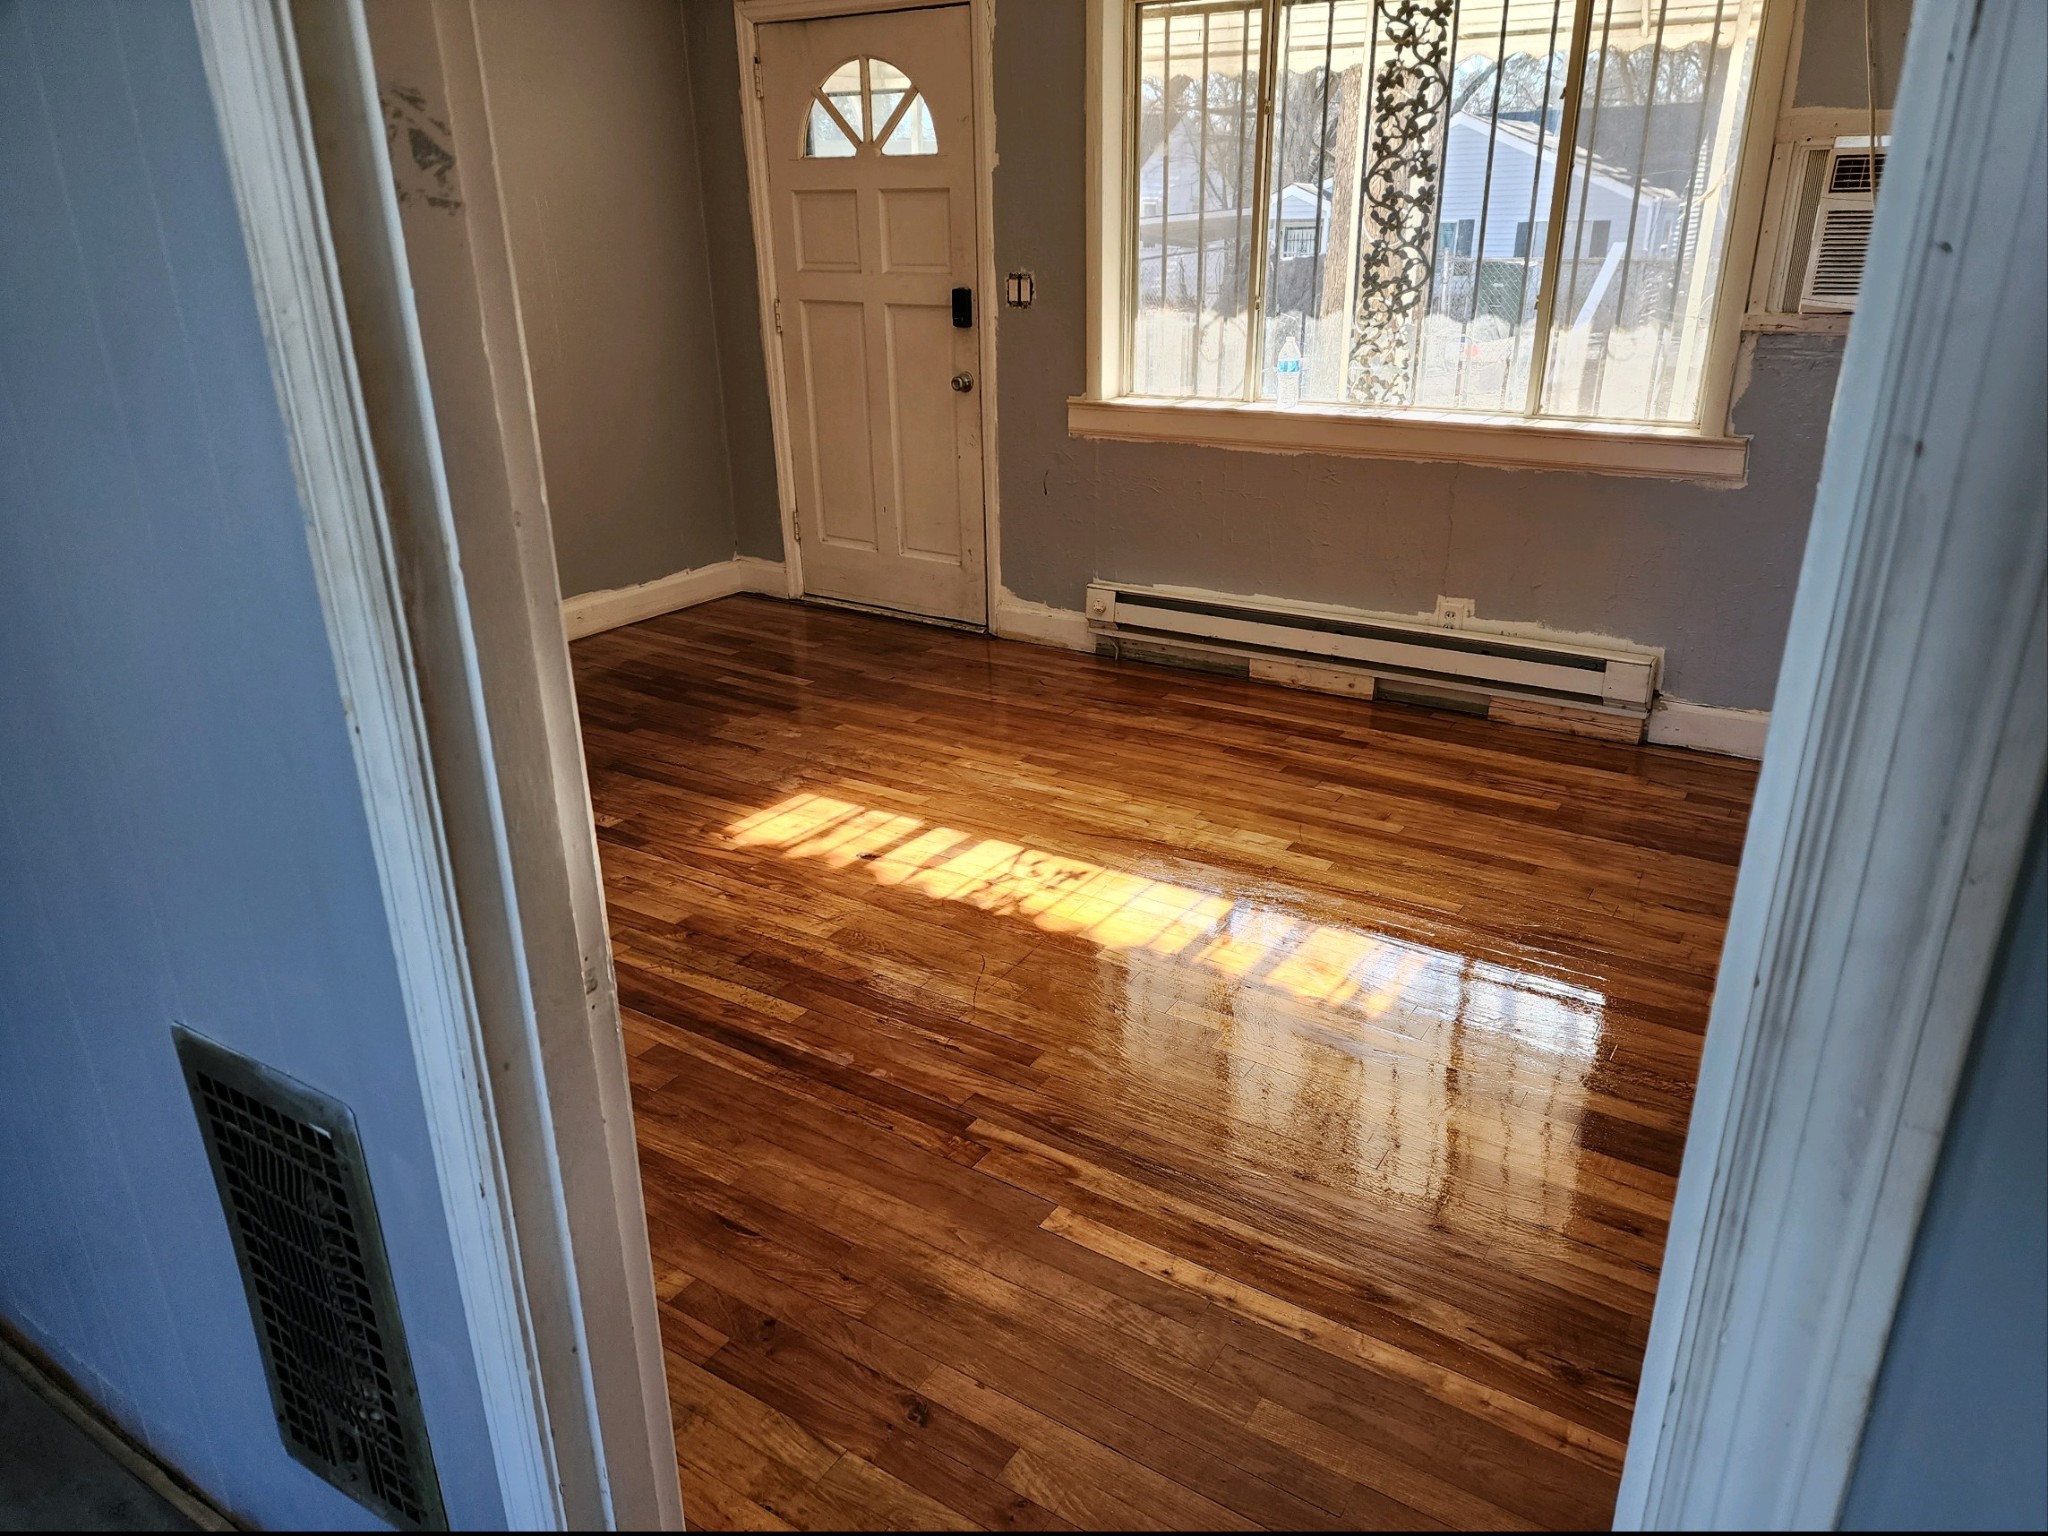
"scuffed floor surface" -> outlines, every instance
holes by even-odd
[[[694,1527],[1591,1527],[1610,1518],[1754,767],[1072,655],[852,614],[739,597],[579,642],[574,652],[626,1029],[687,1516]]]

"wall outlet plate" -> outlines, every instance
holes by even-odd
[[[1475,617],[1476,602],[1469,598],[1439,596],[1436,601],[1434,619],[1439,626],[1447,628],[1458,628],[1466,621]]]

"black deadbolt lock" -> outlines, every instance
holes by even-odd
[[[952,325],[956,328],[967,329],[973,326],[973,306],[972,289],[968,287],[954,287],[951,292],[952,314]]]

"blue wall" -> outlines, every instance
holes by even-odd
[[[372,1518],[286,1457],[271,1416],[257,1346],[169,1033],[178,1020],[350,1102],[361,1124],[451,1519],[462,1525],[502,1522],[370,845],[248,273],[187,0],[0,0],[0,1314],[65,1367],[129,1429],[232,1510],[263,1525],[364,1528]]]
[[[2048,1524],[2048,842],[2038,815],[2030,850],[1916,1246],[1841,1524],[1848,1529],[2041,1529]]]

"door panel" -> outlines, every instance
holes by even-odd
[[[823,541],[873,551],[879,548],[869,433],[864,429],[868,414],[866,319],[862,304],[843,302],[806,302],[800,308],[803,369],[808,409],[804,414],[815,447],[808,504],[817,511],[816,529]]]
[[[893,273],[950,273],[953,269],[950,231],[950,195],[946,189],[885,189],[881,194],[883,270]]]
[[[794,221],[797,265],[800,272],[860,272],[861,262],[857,195],[851,191],[819,191],[797,192],[794,198]]]
[[[983,624],[986,613],[977,329],[953,325],[952,290],[977,285],[971,56],[966,6],[764,25],[758,30],[769,193],[804,591],[922,615]]]
[[[953,329],[949,303],[946,307],[891,305],[886,308],[889,392],[899,546],[905,554],[959,563],[962,547],[956,467],[958,456],[951,441],[920,440],[920,429],[927,423],[947,420],[955,413],[957,396],[950,385]]]

